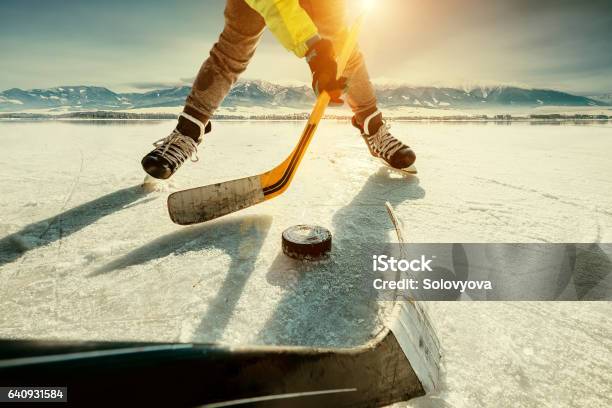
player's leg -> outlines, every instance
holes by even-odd
[[[265,23],[262,17],[242,0],[228,0],[225,11],[225,27],[218,40],[210,52],[209,58],[204,62],[195,79],[192,90],[187,99],[184,111],[204,122],[210,119],[240,75],[245,71],[265,28]]]
[[[156,148],[143,158],[142,163],[144,170],[153,177],[167,179],[189,158],[193,161],[197,161],[197,146],[201,143],[203,135],[211,130],[210,119],[239,77],[245,71],[266,26],[263,18],[242,0],[227,0],[225,11],[225,26],[217,42],[211,49],[209,57],[204,62],[197,75],[176,128],[169,136],[156,142]]]
[[[391,135],[389,127],[384,121],[382,113],[378,110],[375,90],[371,82],[364,59],[363,54],[357,46],[351,55],[344,74],[348,79],[347,101],[354,114],[352,122],[361,132],[372,155],[382,158],[394,168],[406,168],[413,164],[416,158],[412,149]],[[318,29],[321,36],[329,38],[334,42],[336,50],[340,50],[348,34],[346,23],[346,0],[300,0],[300,4],[310,15]]]

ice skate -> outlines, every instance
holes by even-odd
[[[416,159],[416,155],[412,149],[393,136],[390,132],[390,125],[382,119],[382,112],[376,111],[364,120],[363,126],[359,125],[354,116],[352,120],[352,125],[359,129],[367,145],[372,156],[379,158],[386,164],[395,169],[404,172],[414,174],[416,170],[413,165]]]
[[[198,162],[197,149],[202,140],[203,135],[211,131],[211,125],[209,121],[205,124],[193,117],[185,113],[181,113],[179,120],[179,124],[175,130],[168,136],[159,140],[154,143],[155,148],[142,159],[141,164],[146,173],[157,179],[168,179],[178,170],[188,158],[193,162]]]

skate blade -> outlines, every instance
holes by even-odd
[[[410,166],[403,169],[399,169],[397,170],[403,173],[415,175],[419,173],[418,172],[417,168],[413,165]]]
[[[397,169],[393,167],[392,167],[386,162],[382,159],[378,159],[383,165],[392,171],[402,174],[414,175],[418,174],[418,171],[414,164],[408,167],[401,169]]]

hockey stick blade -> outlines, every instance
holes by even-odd
[[[262,202],[265,200],[259,176],[254,176],[182,191],[171,194],[168,198],[168,206],[170,217],[174,223],[182,225],[190,225],[217,218]]]
[[[264,407],[377,407],[411,399],[437,390],[441,360],[440,349],[433,329],[413,302],[402,302],[375,338],[359,346],[347,348],[252,346],[226,346],[218,344],[200,344],[124,343],[0,341],[0,383],[28,384],[42,386],[53,382],[72,389],[71,404],[78,406],[192,406],[221,407],[241,405]],[[100,384],[104,384],[105,389],[119,391],[100,393]],[[164,390],[154,394],[149,390]]]
[[[208,221],[251,206],[276,197],[286,191],[292,180],[330,100],[329,94],[324,92],[319,95],[296,147],[285,161],[273,169],[265,173],[258,175],[177,192],[170,195],[168,199],[168,211],[173,222],[182,225],[188,225]],[[353,25],[348,35],[338,60],[338,72],[342,74],[355,47],[362,22],[364,16],[360,16]]]

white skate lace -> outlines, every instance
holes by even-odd
[[[368,140],[374,151],[380,156],[388,160],[399,150],[403,147],[403,143],[391,135],[390,130],[390,126],[385,120],[383,123],[375,134],[368,136]]]
[[[183,135],[175,129],[170,135],[153,143],[153,145],[157,147],[154,152],[165,158],[176,167],[180,166],[188,158],[193,162],[197,162],[199,159],[197,155],[197,143],[192,138]]]

